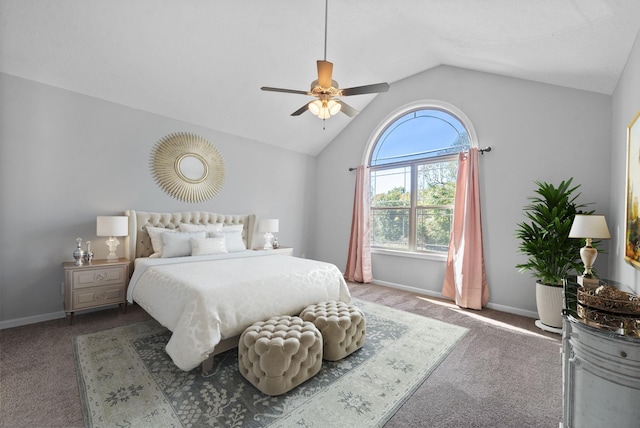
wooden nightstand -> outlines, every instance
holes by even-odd
[[[73,320],[73,315],[75,311],[94,308],[116,304],[122,305],[126,313],[126,293],[130,275],[131,262],[126,259],[119,259],[113,263],[106,260],[97,260],[78,266],[73,262],[65,262],[63,265],[65,273],[64,302],[64,309],[71,325]]]
[[[274,249],[264,250],[263,248],[259,248],[253,249],[256,251],[263,251],[272,255],[281,255],[292,256],[293,254],[293,248],[291,247],[280,247],[276,249]]]

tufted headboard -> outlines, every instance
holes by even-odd
[[[255,215],[227,215],[208,212],[195,211],[168,213],[159,213],[128,210],[124,214],[129,217],[129,235],[127,239],[127,243],[125,257],[132,261],[136,258],[150,256],[153,252],[153,248],[151,244],[151,240],[144,226],[163,227],[169,229],[174,229],[178,228],[180,223],[200,224],[207,225],[205,224],[223,223],[229,225],[243,224],[243,239],[247,248],[251,250],[255,233]]]

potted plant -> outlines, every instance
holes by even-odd
[[[562,288],[563,280],[567,275],[581,272],[583,267],[580,257],[580,249],[583,245],[582,240],[568,237],[575,214],[592,214],[594,211],[582,211],[586,205],[575,202],[581,193],[575,193],[580,186],[572,186],[572,177],[556,186],[545,182],[536,181],[536,196],[529,197],[530,203],[523,208],[526,221],[517,224],[516,237],[519,241],[518,251],[527,256],[527,262],[516,265],[521,271],[530,271],[536,279],[536,301],[541,323],[552,331],[562,328]]]

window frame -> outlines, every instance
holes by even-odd
[[[428,206],[417,206],[417,172],[414,172],[419,164],[433,163],[456,160],[458,155],[454,153],[432,158],[397,162],[369,167],[368,173],[370,180],[372,171],[377,171],[411,165],[411,202],[409,209],[409,249],[397,249],[385,248],[370,246],[371,254],[381,254],[412,258],[446,261],[448,252],[426,251],[416,251],[417,231],[417,210]],[[469,147],[478,147],[478,141],[475,129],[466,114],[454,105],[438,100],[419,100],[401,107],[392,112],[381,122],[371,135],[364,155],[363,164],[370,165],[371,158],[379,138],[383,135],[387,128],[403,116],[415,111],[433,109],[442,111],[456,118],[466,130],[469,140]],[[373,208],[369,207],[370,213]]]

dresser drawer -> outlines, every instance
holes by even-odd
[[[125,289],[124,285],[108,285],[102,286],[88,288],[73,292],[73,309],[78,310],[106,305],[123,303],[125,299]]]
[[[72,285],[74,290],[89,287],[108,285],[125,284],[127,280],[127,271],[126,267],[120,266],[115,266],[113,267],[108,267],[74,271],[72,278]]]

